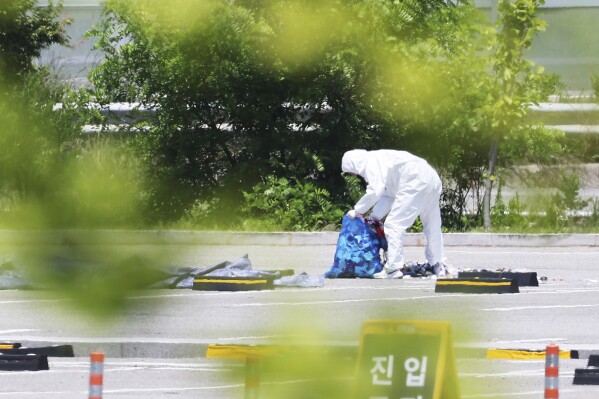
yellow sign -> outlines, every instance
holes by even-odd
[[[456,399],[460,398],[455,359],[450,333],[450,324],[446,322],[374,320],[364,322],[361,333],[356,380],[355,399]]]

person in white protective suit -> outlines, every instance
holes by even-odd
[[[420,217],[427,242],[425,252],[428,263],[438,277],[445,275],[445,266],[443,262],[443,239],[441,229],[441,219],[439,202],[442,189],[442,183],[437,173],[425,160],[405,151],[390,150],[386,149],[371,151],[357,149],[346,152],[342,158],[342,172],[358,175],[365,179],[367,186],[365,194],[347,214],[350,218],[361,217],[372,208],[371,217],[380,220],[386,217],[384,229],[388,244],[388,261],[381,272],[374,275],[375,278],[403,278],[401,270],[405,265],[403,250],[403,242],[406,230]]]

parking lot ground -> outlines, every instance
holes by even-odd
[[[308,343],[323,345],[357,345],[361,323],[366,320],[381,319],[446,321],[452,324],[453,342],[459,355],[464,347],[472,350],[468,353],[483,353],[488,348],[544,349],[547,344],[556,344],[565,350],[599,351],[599,318],[595,317],[599,304],[599,248],[592,246],[555,247],[495,247],[470,245],[446,247],[447,259],[457,268],[505,269],[534,271],[544,278],[538,287],[522,287],[518,294],[498,294],[436,293],[434,279],[373,280],[365,279],[325,280],[324,286],[316,288],[278,288],[267,291],[245,292],[205,292],[189,290],[148,290],[130,295],[119,315],[99,323],[69,305],[70,299],[55,292],[16,290],[0,290],[0,341],[22,342],[26,345],[73,344],[76,358],[49,358],[50,370],[33,372],[0,372],[0,397],[19,399],[38,397],[67,399],[83,397],[88,390],[89,353],[98,350],[106,352],[104,397],[143,398],[235,398],[244,395],[243,362],[204,358],[206,347],[211,344],[255,344]],[[463,398],[540,398],[544,387],[544,362],[540,360],[495,360],[470,355],[458,357],[456,361]],[[176,246],[177,257],[172,263],[180,265],[209,266],[247,254],[256,269],[291,269],[312,274],[323,273],[331,264],[335,245],[281,246],[256,245],[198,246]],[[599,397],[599,386],[572,384],[575,369],[586,366],[586,359],[562,359],[560,363],[560,398],[587,399]],[[261,383],[261,397],[269,397],[269,392],[300,387],[310,393],[310,382],[290,377],[271,381],[267,375]],[[144,245],[124,248],[128,251],[151,253],[162,249]],[[406,255],[417,260],[422,257],[423,247],[406,247]],[[331,378],[346,386],[353,376],[346,372]]]

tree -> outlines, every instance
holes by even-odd
[[[40,54],[42,50],[54,44],[67,45],[69,39],[64,28],[71,22],[68,20],[59,20],[58,16],[62,8],[62,1],[55,4],[51,0],[46,7],[39,7],[36,0],[3,0],[0,4],[0,67],[6,74],[19,75],[35,70],[34,61]]]
[[[224,208],[228,216],[241,199],[241,194],[268,176],[314,181],[316,189],[326,187],[338,201],[345,197],[345,183],[339,172],[340,153],[350,148],[401,147],[417,153],[426,151],[432,145],[417,138],[424,130],[419,123],[430,115],[437,92],[443,90],[441,67],[458,44],[451,28],[463,22],[464,14],[461,8],[441,0],[391,2],[378,0],[360,1],[339,1],[283,0],[274,2],[256,1],[187,1],[177,5],[148,0],[133,3],[120,0],[107,1],[105,19],[92,34],[99,38],[98,45],[105,53],[106,61],[92,73],[91,79],[102,102],[119,101],[137,101],[156,109],[155,119],[142,121],[151,130],[135,140],[140,154],[147,161],[148,175],[156,176],[148,190],[151,214],[162,220],[177,219],[199,198],[233,198]]]
[[[506,140],[521,133],[526,128],[525,117],[531,104],[537,104],[548,96],[555,87],[555,81],[551,76],[543,75],[543,67],[537,67],[525,58],[525,51],[530,48],[534,37],[545,28],[545,22],[535,16],[538,6],[544,4],[544,0],[502,0],[499,4],[500,17],[498,23],[499,31],[490,44],[493,75],[481,87],[488,95],[481,110],[484,115],[485,123],[489,133],[488,139],[489,147],[483,204],[484,228],[488,231],[491,227],[491,194],[497,166],[500,146]]]
[[[0,159],[0,194],[5,202],[11,198],[22,198],[30,194],[34,195],[51,190],[47,185],[47,168],[52,168],[54,155],[60,152],[64,137],[65,131],[61,129],[53,130],[50,125],[64,122],[54,117],[52,107],[61,94],[47,84],[45,71],[35,67],[34,61],[43,49],[53,44],[66,44],[68,40],[64,28],[68,21],[57,21],[61,5],[54,5],[51,1],[47,8],[39,8],[35,0],[8,0],[0,3],[0,88],[2,92],[0,96],[0,146],[3,150]]]

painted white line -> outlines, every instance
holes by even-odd
[[[491,398],[504,399],[507,397],[511,398],[524,396],[534,398],[540,398],[544,394],[544,390],[537,390],[533,391],[529,391],[525,392],[520,391],[514,392],[502,392],[487,394],[480,394],[462,395],[461,398],[476,398],[474,399],[483,398]],[[582,387],[580,390],[570,389],[566,389],[560,388],[559,390],[560,394],[565,393],[576,393],[585,392]]]
[[[223,372],[223,369],[216,369],[197,367],[192,366],[186,367],[181,367],[177,366],[171,367],[163,367],[151,366],[147,367],[143,365],[119,366],[109,366],[105,364],[105,368],[104,371],[106,374],[111,373],[118,373],[126,371],[130,371],[135,372],[135,371],[142,372],[150,370],[153,371],[190,371],[213,372]]]
[[[545,371],[543,368],[538,370],[518,370],[506,372],[476,373],[464,373],[460,372],[459,375],[461,377],[484,378],[498,378],[520,376],[527,377],[531,376],[544,375]],[[560,377],[568,373],[560,373]],[[571,373],[572,377],[575,373]],[[521,362],[521,360],[518,361]]]
[[[146,295],[138,295],[129,297],[128,299],[136,300],[141,299],[149,299],[168,298],[185,297],[189,297],[189,292],[184,293],[186,294],[166,294]]]
[[[503,345],[504,344],[525,343],[532,343],[539,342],[543,343],[550,342],[563,342],[569,340],[566,338],[553,338],[549,337],[547,338],[538,339],[518,340],[510,340],[504,341],[506,340],[500,341],[501,340],[495,341],[493,341],[492,344],[499,344]]]
[[[382,301],[395,302],[412,301],[428,299],[439,298],[439,295],[431,295],[427,296],[414,297],[402,298],[382,298],[360,299],[335,300],[329,301],[292,302],[283,302],[261,303],[233,304],[226,306],[229,307],[255,307],[278,306],[295,306],[318,305],[340,304],[355,303],[382,302]],[[454,295],[443,295],[443,298],[454,297],[472,297],[472,294],[465,294],[461,295],[458,294]]]
[[[503,399],[507,397],[511,397],[530,396],[536,398],[540,397],[545,391],[539,390],[540,391],[516,392],[504,392],[488,394],[461,395],[461,398],[496,398]],[[559,390],[562,392],[564,390]]]
[[[52,303],[68,301],[65,299],[41,299],[37,300],[33,299],[31,300],[12,300],[0,301],[0,305],[11,304],[15,304],[30,303],[34,304],[35,303]]]
[[[551,285],[552,291],[538,291],[539,288],[532,288],[526,291],[526,295],[545,295],[566,294],[591,293],[595,293],[599,292],[599,288],[574,288],[576,287],[565,289],[559,288],[555,285]],[[527,288],[526,286],[522,288]]]
[[[232,384],[228,385],[205,387],[199,387],[177,388],[148,388],[142,389],[138,388],[126,389],[107,389],[102,392],[106,393],[111,394],[134,392],[170,392],[201,391],[211,390],[230,389],[245,388],[245,384]]]
[[[285,335],[276,335],[254,336],[243,336],[241,337],[215,338],[209,341],[214,342],[229,342],[234,339],[236,343],[236,340],[266,340],[286,338],[297,337],[302,337],[299,335],[287,334]]]
[[[252,291],[226,291],[214,292],[187,290],[185,294],[173,294],[141,295],[132,296],[127,299],[140,300],[146,299],[175,298],[177,297],[188,298],[193,295],[201,294],[203,296],[241,296],[246,295],[250,292],[253,295],[279,295],[283,292],[288,293],[295,293],[299,292],[306,293],[316,291],[322,291],[324,287],[316,288],[294,288],[280,287],[275,290]],[[370,287],[366,286],[354,287],[326,287],[336,291],[349,290],[353,291],[360,290],[370,290],[374,291],[383,290],[395,290],[399,288],[403,290],[421,290],[423,285],[434,284],[436,280],[421,280],[415,278],[404,281],[401,285],[397,285],[381,287]],[[406,286],[405,281],[409,281],[410,284],[414,283],[419,285]]]
[[[484,311],[489,311],[506,312],[520,310],[556,309],[561,308],[567,309],[574,308],[588,308],[599,307],[599,304],[583,304],[579,305],[557,305],[535,306],[529,306],[502,308],[484,308],[479,310]]]
[[[448,250],[444,250],[444,253],[449,253],[472,254],[491,254],[495,255],[499,253],[502,254],[521,254],[523,253],[533,255],[564,255],[569,256],[574,255],[578,256],[583,255],[590,255],[595,256],[599,255],[599,252],[563,252],[541,251],[530,251],[524,248],[520,251],[502,251],[499,247],[497,251],[472,251]]]
[[[245,388],[245,384],[235,384],[231,385],[204,387],[174,388],[149,388],[143,389],[139,388],[131,389],[104,389],[103,394],[114,394],[135,392],[133,393],[142,392],[175,392],[198,391]],[[19,391],[19,392],[0,392],[0,396],[10,396],[14,397],[16,393],[20,396],[29,395],[36,397],[46,397],[49,395],[63,395],[77,393],[83,395],[87,395],[89,391],[55,391],[35,392]]]
[[[9,334],[14,333],[29,332],[36,331],[36,329],[15,329],[11,330],[0,330],[0,334]]]
[[[123,366],[127,367],[132,366],[137,366],[147,368],[166,368],[164,367],[173,368],[192,368],[205,370],[210,369],[227,369],[232,367],[229,365],[226,366],[222,365],[212,365],[208,362],[180,362],[182,363],[174,362],[163,362],[141,361],[120,361],[114,365],[119,366]],[[110,368],[110,362],[106,366],[109,371]]]

